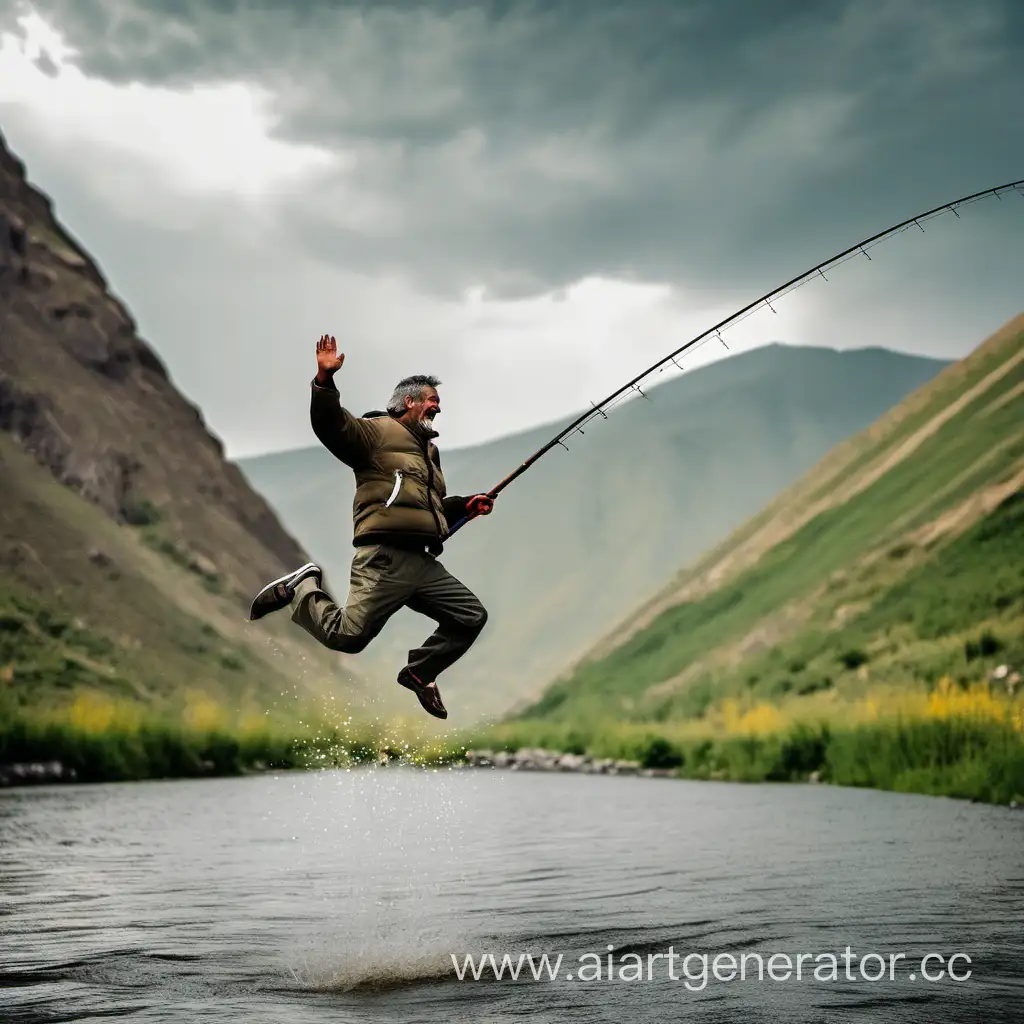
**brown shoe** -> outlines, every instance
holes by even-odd
[[[270,613],[286,607],[294,597],[295,587],[305,578],[315,578],[319,583],[322,577],[322,570],[315,563],[307,563],[298,569],[269,583],[261,589],[252,602],[249,617],[249,621],[254,621]]]
[[[417,696],[422,707],[431,715],[440,719],[446,719],[448,715],[447,711],[442,701],[436,682],[423,683],[408,667],[404,667],[399,673],[397,680],[399,684],[413,691]]]

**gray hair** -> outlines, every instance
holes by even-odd
[[[438,378],[430,375],[415,375],[404,378],[398,382],[386,408],[388,413],[393,416],[400,416],[406,412],[405,398],[409,397],[417,401],[427,387],[437,388],[441,382]]]

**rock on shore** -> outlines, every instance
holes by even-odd
[[[517,771],[549,771],[612,775],[637,775],[645,777],[671,777],[676,774],[673,769],[643,768],[639,762],[606,758],[595,758],[585,755],[546,750],[541,748],[524,748],[514,752],[481,750],[465,752],[466,764],[471,767],[488,768],[499,768]]]
[[[0,764],[0,787],[77,781],[76,769],[66,767],[59,761]]]

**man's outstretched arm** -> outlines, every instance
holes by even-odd
[[[378,442],[377,432],[369,423],[353,416],[341,404],[339,392],[333,378],[344,362],[344,353],[338,353],[334,336],[323,335],[317,344],[317,374],[311,385],[310,419],[312,428],[319,441],[339,460],[350,466],[358,465],[369,458]]]
[[[454,496],[446,497],[442,502],[445,517],[450,527],[467,516],[488,515],[493,509],[494,499],[487,494],[476,494],[468,497],[460,496]]]

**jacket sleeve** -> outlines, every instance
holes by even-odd
[[[466,505],[468,497],[462,496],[450,496],[443,499],[442,504],[445,517],[450,527],[466,516],[467,512]]]
[[[353,467],[366,462],[378,445],[379,435],[374,426],[365,419],[355,417],[341,405],[339,390],[332,380],[325,386],[317,385],[315,378],[311,384],[310,420],[313,431],[320,442],[337,458],[348,466]]]

